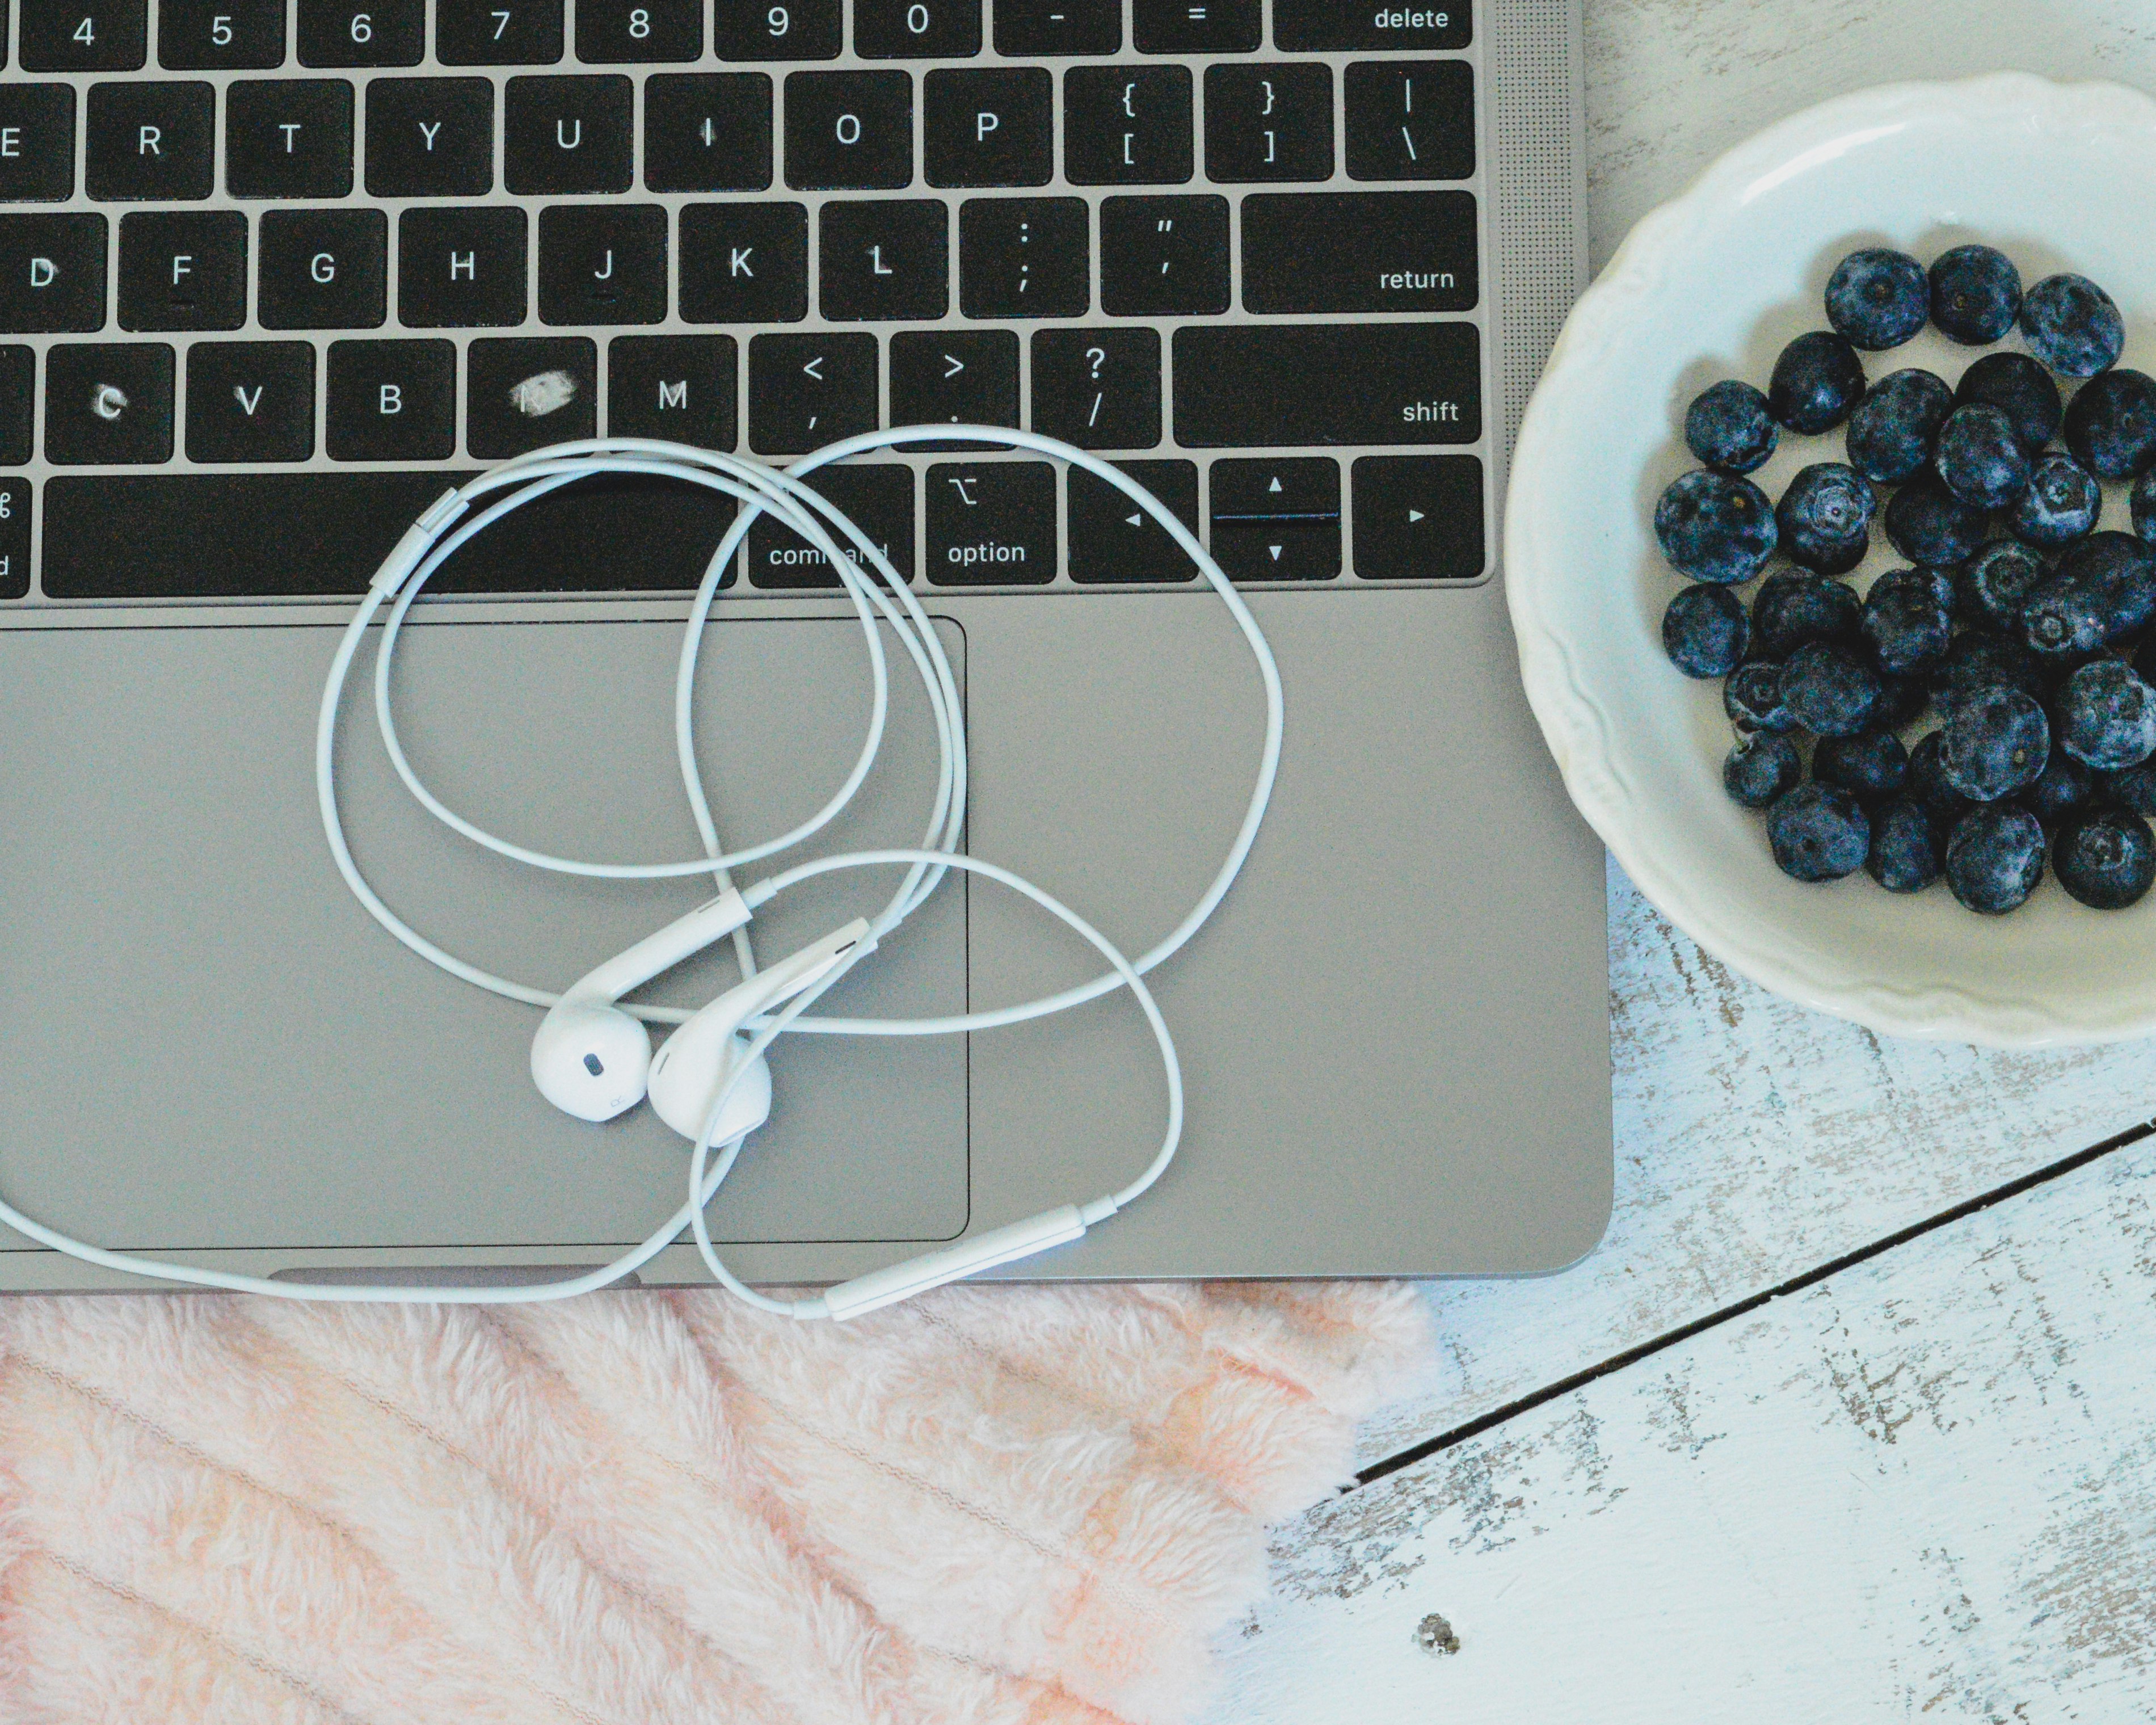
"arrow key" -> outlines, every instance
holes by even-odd
[[[1474,580],[1486,567],[1482,465],[1474,455],[1364,456],[1353,463],[1353,560],[1356,574],[1365,580]]]
[[[1155,519],[1116,487],[1075,466],[1069,472],[1069,572],[1074,583],[1106,584],[1188,583],[1196,578],[1196,567]],[[1163,459],[1116,463],[1119,470],[1157,495],[1193,533],[1198,530],[1198,482],[1196,465],[1189,460]]]
[[[1339,464],[1329,457],[1216,460],[1211,469],[1211,550],[1226,573],[1237,581],[1306,581],[1333,579],[1342,570]]]
[[[961,331],[904,331],[891,336],[889,357],[891,423],[895,425],[945,423],[1017,427],[1019,351],[1016,333],[1004,330]],[[914,445],[919,449],[956,449],[965,445],[950,442]]]

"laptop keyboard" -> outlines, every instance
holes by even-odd
[[[408,519],[474,465],[603,430],[786,458],[875,426],[939,420],[1022,425],[1111,455],[1172,505],[1238,581],[1351,585],[1476,580],[1486,567],[1479,77],[1467,10],[1354,0],[15,0],[9,69],[0,74],[0,598],[286,598],[358,592]],[[909,580],[950,588],[1177,585],[1195,578],[1190,562],[1108,485],[1040,460],[942,448],[829,472],[816,480],[885,545]],[[659,494],[631,482],[532,506],[445,570],[444,586],[470,592],[674,590],[692,582],[727,518],[710,498]],[[743,549],[747,592],[835,585],[819,553],[762,524]]]

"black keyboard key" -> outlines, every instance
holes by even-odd
[[[1261,44],[1260,0],[1132,0],[1132,35],[1138,51],[1149,54],[1198,54],[1254,52]]]
[[[32,456],[35,358],[34,351],[25,344],[0,345],[0,465],[18,466],[28,463]]]
[[[1343,76],[1347,172],[1356,181],[1466,179],[1476,169],[1473,70],[1465,60],[1389,60],[1350,64]]]
[[[757,335],[750,342],[748,393],[750,448],[759,454],[802,454],[843,438],[877,427],[879,391],[877,341],[870,334],[833,332],[822,334]]]
[[[575,0],[577,58],[586,64],[670,63],[693,61],[701,55],[703,46],[703,7],[701,0]]]
[[[772,80],[764,73],[652,74],[644,85],[644,185],[654,192],[707,192],[765,190],[772,182],[773,131]]]
[[[1460,322],[1415,321],[1350,326],[1314,325],[1189,326],[1174,331],[1174,420],[1177,440],[1187,448],[1358,444],[1472,444],[1481,435],[1479,339],[1474,325]]]
[[[1205,159],[1208,177],[1217,182],[1327,180],[1333,175],[1334,136],[1332,69],[1319,63],[1288,64],[1219,64],[1208,67],[1205,77]]]
[[[1276,47],[1286,52],[1440,49],[1463,49],[1471,42],[1471,8],[1467,0],[1445,0],[1434,6],[1426,0],[1399,0],[1399,3],[1373,3],[1373,0],[1274,0],[1274,38]]]
[[[1357,575],[1368,580],[1409,579],[1475,580],[1486,567],[1482,465],[1473,454],[1361,457],[1352,465],[1353,566]]]
[[[778,322],[801,321],[808,313],[808,236],[806,208],[799,203],[756,202],[689,205],[680,211],[680,312],[683,321],[694,323]]]
[[[1065,176],[1074,185],[1188,183],[1194,173],[1193,87],[1190,71],[1183,66],[1102,66],[1070,69],[1065,74]]]
[[[542,321],[555,325],[640,324],[664,321],[666,313],[668,273],[668,222],[665,208],[654,205],[579,204],[550,208],[542,213],[539,227],[538,300]]]
[[[1056,482],[1054,467],[1040,460],[932,465],[927,475],[926,541],[929,580],[942,585],[1031,585],[1053,583],[1058,566]]]
[[[993,0],[993,40],[998,54],[1019,59],[1075,55],[1110,55],[1122,49],[1122,0]]]
[[[366,105],[366,185],[370,196],[379,198],[480,197],[494,189],[494,85],[485,78],[377,79],[367,85]]]
[[[297,44],[300,63],[311,69],[416,66],[424,56],[425,0],[297,0]]]
[[[732,451],[737,445],[737,344],[731,335],[681,336],[619,336],[608,347],[607,428],[608,434],[659,439],[715,450]]]
[[[611,475],[577,483],[517,509],[452,555],[430,584],[430,590],[456,593],[685,591],[696,588],[737,512],[735,500],[701,485],[639,475]],[[731,587],[736,573],[730,565],[719,584]]]
[[[834,59],[840,53],[842,40],[840,0],[716,0],[714,16],[714,47],[719,59],[733,61]]]
[[[1244,198],[1242,231],[1243,300],[1247,310],[1265,313],[1440,312],[1471,310],[1478,300],[1476,213],[1474,197],[1465,191],[1257,194]]]
[[[173,83],[100,83],[90,87],[86,105],[85,186],[89,196],[102,200],[198,200],[209,197],[214,179],[215,101],[213,86],[205,81]]]
[[[0,83],[0,202],[58,202],[71,198],[74,186],[74,133],[76,104],[74,86],[62,83],[45,84]]]
[[[435,0],[435,57],[441,64],[453,65],[543,65],[560,63],[565,53],[564,0]]]
[[[170,460],[173,448],[174,351],[165,343],[57,344],[47,351],[44,403],[46,459],[54,465],[154,464]]]
[[[336,341],[328,347],[326,428],[326,451],[332,459],[345,461],[445,460],[455,453],[457,395],[455,345],[444,340]]]
[[[1210,470],[1211,531],[1207,545],[1224,572],[1235,581],[1305,581],[1332,579],[1342,567],[1340,475],[1337,463],[1327,457],[1258,460],[1224,460],[1214,463]]]
[[[961,207],[959,224],[961,305],[967,316],[1056,317],[1083,316],[1090,306],[1089,218],[1085,201],[1074,198],[968,199]]]
[[[1147,449],[1157,446],[1161,439],[1162,375],[1160,335],[1155,329],[1142,327],[1041,329],[1032,336],[1031,429],[1088,449]]]
[[[827,320],[937,319],[947,314],[949,301],[948,208],[940,199],[826,202],[820,213],[819,256],[819,310]]]
[[[863,72],[798,72],[788,74],[785,92],[786,180],[794,188],[902,188],[912,181],[912,79],[903,70]]]
[[[1203,315],[1225,311],[1229,300],[1229,210],[1224,198],[1199,196],[1113,197],[1103,200],[1101,210],[1101,302],[1103,310],[1114,316]]]
[[[300,330],[362,329],[381,326],[387,316],[388,226],[386,213],[378,209],[267,210],[259,219],[257,319],[264,328]]]
[[[856,54],[863,59],[969,58],[979,54],[982,44],[981,0],[855,0],[855,44]]]
[[[526,308],[527,227],[525,212],[518,208],[483,207],[460,208],[408,208],[398,218],[398,320],[408,327],[504,327],[523,322]]]
[[[237,211],[131,212],[121,218],[119,239],[118,322],[129,331],[212,331],[239,329],[246,320],[248,219]]]
[[[891,337],[889,422],[894,425],[941,423],[1015,426],[1019,425],[1019,351],[1016,334],[1008,331],[902,331]]]
[[[0,333],[91,332],[103,328],[105,320],[107,218],[97,213],[0,214]]]
[[[0,598],[21,598],[28,593],[29,583],[33,485],[18,476],[0,477]]]
[[[834,464],[808,475],[804,483],[830,501],[869,536],[897,574],[909,585],[916,579],[914,480],[911,468],[890,461]],[[824,552],[767,515],[751,526],[747,545],[750,579],[757,587],[778,589],[836,588],[840,584]],[[844,534],[832,527],[832,536],[850,561],[874,580],[881,575]]]
[[[1082,469],[1068,470],[1068,570],[1073,582],[1091,584],[1188,583],[1198,578],[1197,565],[1152,515],[1118,488]],[[1197,465],[1182,459],[1118,462],[1119,470],[1156,495],[1194,536],[1199,531]]]
[[[1018,187],[1045,185],[1053,174],[1052,80],[1045,68],[932,69],[924,78],[924,171],[928,184],[941,187]]]
[[[547,208],[539,218],[538,301],[541,320],[549,325],[609,325],[658,323],[667,316],[668,216],[662,206],[613,203],[584,203]]]
[[[24,72],[93,73],[136,70],[144,66],[146,57],[146,0],[20,0],[18,64]]]
[[[506,459],[550,444],[593,437],[597,424],[597,359],[595,344],[583,337],[475,339],[468,348],[466,451],[475,459]]]
[[[342,80],[245,80],[228,85],[226,98],[226,190],[234,198],[336,198],[349,195],[353,185],[354,98],[352,83]]]
[[[189,460],[200,463],[294,463],[311,458],[315,444],[316,351],[311,342],[196,342],[188,350],[186,360],[186,451]]]
[[[285,0],[160,0],[158,13],[158,60],[167,69],[200,70],[269,69],[281,66],[286,55],[286,22]]]
[[[619,193],[629,190],[633,179],[634,85],[626,75],[603,74],[593,76],[528,76],[509,79],[505,100],[504,144],[505,185],[519,195]]]

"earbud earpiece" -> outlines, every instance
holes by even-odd
[[[716,998],[669,1035],[650,1066],[649,1082],[653,1108],[670,1127],[690,1141],[704,1137],[710,1114],[725,1082],[748,1047],[740,1029],[747,1021],[811,986],[858,948],[874,949],[867,921],[858,918]],[[724,1143],[759,1127],[769,1112],[771,1080],[760,1054],[726,1098],[725,1117],[710,1136],[711,1142]]]
[[[575,983],[549,1009],[533,1038],[530,1064],[534,1083],[548,1102],[575,1117],[595,1122],[610,1120],[644,1099],[652,1060],[649,1036],[643,1023],[614,1004],[623,995],[747,923],[752,914],[739,892],[732,888],[603,963]]]

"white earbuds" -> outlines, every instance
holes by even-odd
[[[598,967],[571,986],[546,1014],[533,1039],[530,1060],[531,1076],[541,1093],[553,1106],[574,1117],[594,1123],[612,1119],[644,1099],[653,1060],[649,1034],[642,1022],[615,1004],[622,996],[749,922],[752,913],[738,891],[731,888]]]

